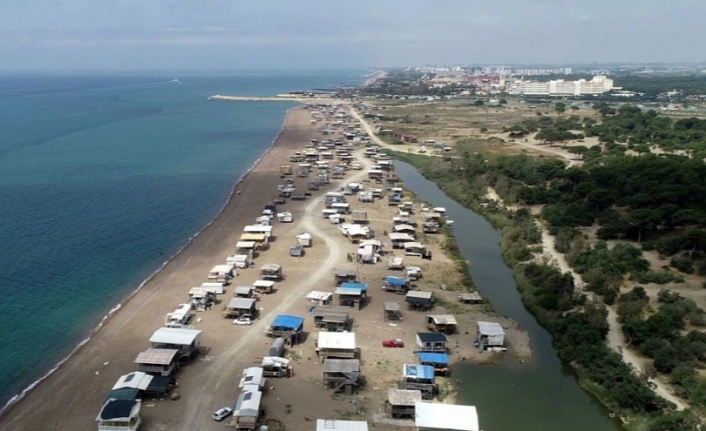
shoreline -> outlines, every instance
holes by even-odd
[[[0,421],[6,412],[32,392],[32,390],[54,374],[97,334],[106,323],[112,318],[135,296],[143,289],[145,285],[155,277],[172,261],[183,252],[210,226],[218,219],[233,199],[236,189],[270,152],[285,129],[291,111],[300,106],[295,106],[285,111],[285,118],[279,131],[268,147],[243,174],[241,174],[234,184],[224,203],[212,219],[194,234],[190,236],[180,248],[170,256],[155,270],[148,275],[139,285],[116,304],[109,311],[89,332],[87,336],[77,343],[69,353],[63,357],[43,375],[31,383],[19,393],[11,397],[0,409]]]
[[[32,382],[20,392],[12,396],[0,409],[0,423],[7,419],[13,409],[26,399],[47,380],[59,372],[65,364],[75,358],[100,332],[105,326],[119,316],[118,312],[124,309],[144,288],[150,282],[160,275],[168,265],[181,255],[211,226],[221,217],[233,200],[238,187],[242,185],[264,159],[270,154],[287,127],[292,111],[302,106],[298,105],[288,109],[285,114],[285,118],[279,131],[270,144],[248,169],[236,180],[228,196],[216,215],[206,224],[194,234],[187,238],[184,244],[147,277],[134,289],[109,310],[95,326],[89,331],[87,336],[79,341],[67,355],[63,357],[37,379]],[[294,102],[302,102],[292,99],[278,99],[283,101]]]

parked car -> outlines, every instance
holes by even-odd
[[[221,421],[227,417],[231,414],[232,414],[232,409],[228,407],[224,407],[214,412],[213,416],[212,416],[214,420],[219,421]]]
[[[240,316],[233,321],[233,324],[240,325],[250,325],[253,323],[252,320],[252,316],[248,315],[242,315],[244,316]]]
[[[400,348],[404,347],[404,342],[400,339],[391,339],[389,340],[383,340],[382,342],[382,346],[385,347]]]

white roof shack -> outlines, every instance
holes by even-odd
[[[493,346],[502,346],[504,343],[504,337],[505,333],[502,327],[499,323],[493,322],[486,322],[478,321],[477,324],[479,336],[487,337],[488,345]]]
[[[254,288],[255,287],[266,288],[271,288],[274,286],[275,282],[270,280],[258,280],[253,283]]]
[[[211,269],[209,274],[211,275],[224,274],[231,274],[234,269],[234,265],[224,264],[220,265],[216,265]]]
[[[415,404],[415,424],[420,431],[433,430],[458,431],[480,431],[477,413],[475,406],[458,405],[417,401]]]
[[[238,241],[236,244],[236,249],[251,249],[255,248],[256,243],[253,241]]]
[[[321,349],[338,349],[355,350],[356,346],[355,333],[351,332],[325,332],[319,332],[318,343],[318,347]]]
[[[164,327],[155,331],[151,338],[149,340],[150,343],[160,344],[189,346],[195,343],[194,345],[198,345],[200,340],[201,330],[188,329],[184,328],[170,328]]]
[[[141,390],[146,390],[153,378],[153,376],[142,372],[137,371],[121,376],[113,387],[113,390],[125,388],[131,388]]]
[[[269,238],[272,234],[272,232],[273,226],[255,225],[249,225],[244,227],[244,233],[260,233],[264,234]]]
[[[414,238],[408,234],[407,233],[393,232],[388,234],[389,239],[392,241],[405,242],[405,241],[409,242],[413,242]]]
[[[317,419],[316,431],[368,431],[368,423],[364,421],[349,421],[341,420],[321,419]]]
[[[327,300],[334,294],[330,292],[312,291],[305,296],[306,299],[325,301]]]

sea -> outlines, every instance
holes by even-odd
[[[7,407],[69,355],[151,275],[180,250],[221,211],[234,186],[273,143],[293,102],[207,102],[210,95],[270,96],[291,91],[361,84],[365,70],[333,71],[267,71],[204,75],[151,73],[127,75],[100,74],[84,75],[0,75],[0,347],[0,408]]]

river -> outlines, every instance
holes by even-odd
[[[477,406],[481,428],[485,431],[539,430],[544,431],[613,431],[622,430],[618,420],[609,417],[609,411],[592,396],[580,387],[572,370],[560,360],[551,343],[551,336],[524,307],[515,283],[512,270],[504,263],[499,246],[501,235],[481,216],[460,205],[447,196],[432,182],[423,177],[412,165],[395,160],[396,171],[406,186],[422,200],[446,208],[448,218],[454,221],[454,233],[463,256],[469,263],[469,271],[480,293],[489,300],[497,313],[517,321],[530,334],[533,357],[528,363],[520,363],[507,356],[504,366],[489,366],[462,364],[454,367],[454,378],[461,381],[458,403]]]

